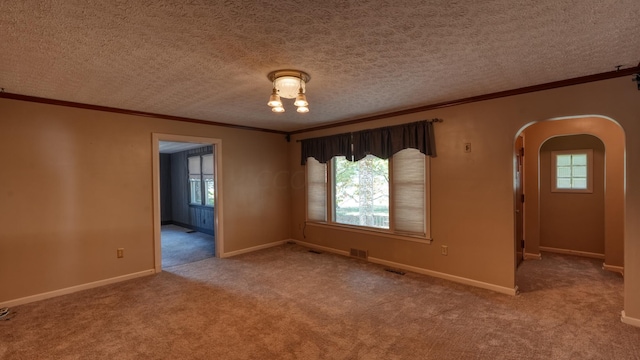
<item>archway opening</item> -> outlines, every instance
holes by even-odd
[[[522,192],[525,200],[522,204],[522,236],[525,248],[521,250],[524,259],[542,259],[541,251],[551,251],[598,258],[604,269],[620,273],[624,272],[624,216],[625,137],[622,128],[612,119],[599,116],[583,116],[577,117],[554,119],[532,123],[523,128],[516,136],[516,140],[521,137],[524,145],[522,172]],[[563,204],[564,210],[571,209],[571,203],[579,207],[581,197],[570,197],[552,191],[552,151],[560,152],[571,148],[577,150],[591,147],[599,157],[603,171],[601,179],[602,187],[601,193],[603,206],[595,214],[588,211],[580,212],[582,216],[599,217],[595,224],[597,234],[588,239],[577,239],[585,234],[576,222],[565,217],[557,217],[558,201],[571,199],[569,203]],[[527,291],[519,281],[516,267],[516,284],[521,291]],[[519,198],[514,200],[517,211]],[[516,259],[519,245],[516,240]],[[595,239],[602,239],[599,245]],[[556,202],[550,201],[554,196]]]

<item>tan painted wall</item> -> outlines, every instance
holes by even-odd
[[[133,116],[0,99],[0,245],[0,302],[6,301],[147,270],[154,268],[152,193],[152,133],[178,134],[222,139],[225,252],[229,252],[290,238],[290,192],[288,178],[288,145],[281,135]],[[119,247],[125,248],[125,258],[117,259],[115,250]]]
[[[540,246],[604,255],[604,223],[605,213],[604,190],[604,144],[596,137],[589,135],[572,135],[555,137],[545,141],[540,149],[539,162],[540,184]],[[552,152],[566,150],[581,150],[590,148],[593,152],[592,163],[593,178],[592,193],[586,193],[552,192],[553,173]],[[623,172],[616,175],[617,181],[622,181]],[[623,227],[618,230],[622,233]],[[608,179],[615,182],[616,179]],[[621,193],[621,199],[625,195]]]
[[[358,124],[300,134],[293,139],[299,139],[438,117],[445,121],[435,125],[438,156],[431,161],[432,225],[433,245],[428,245],[399,240],[383,236],[358,234],[342,230],[307,227],[305,239],[301,229],[305,219],[304,186],[296,186],[292,191],[292,232],[296,239],[341,250],[347,250],[352,247],[369,250],[371,256],[412,266],[459,276],[505,287],[514,287],[514,141],[516,136],[527,124],[565,116],[597,114],[615,119],[623,126],[627,139],[637,138],[640,134],[640,94],[628,77],[463,105]],[[627,141],[627,187],[626,208],[613,215],[621,223],[625,213],[625,309],[627,316],[640,318],[640,230],[637,219],[640,214],[640,142]],[[300,164],[300,144],[292,141],[290,158],[291,172],[299,178],[305,169]],[[441,244],[449,245],[449,256],[440,255]],[[472,143],[472,153],[464,153],[463,145],[466,141]]]
[[[299,164],[299,144],[294,141],[288,144],[278,135],[191,124],[0,99],[0,162],[2,169],[0,180],[0,265],[1,301],[58,289],[153,268],[153,245],[151,171],[151,133],[156,132],[222,138],[223,147],[226,252],[293,237],[303,240],[304,204],[303,168]],[[514,286],[514,242],[513,145],[516,134],[528,123],[565,116],[597,114],[615,119],[624,128],[626,151],[626,201],[624,210],[607,216],[608,221],[624,221],[625,309],[627,316],[640,319],[640,213],[640,142],[630,140],[640,138],[640,91],[627,77],[453,107],[370,122],[366,128],[436,117],[445,119],[444,123],[436,124],[436,138],[439,156],[432,161],[432,233],[435,240],[432,246],[377,236],[357,235],[343,231],[307,228],[307,241],[340,249],[353,247],[368,248],[371,256],[507,287]],[[307,137],[365,128],[361,124],[303,134]],[[126,258],[117,261],[114,252],[117,247],[126,247]],[[449,257],[439,255],[439,244],[449,244]],[[462,145],[471,141],[473,152],[464,154]]]
[[[623,266],[625,247],[624,238],[625,220],[620,214],[624,214],[624,179],[620,174],[624,174],[625,138],[629,139],[629,132],[624,133],[623,129],[615,123],[604,118],[590,117],[576,118],[542,122],[531,125],[525,129],[525,191],[526,197],[532,201],[525,201],[525,226],[526,252],[538,254],[541,240],[540,227],[540,215],[539,192],[540,186],[538,174],[539,163],[538,159],[539,149],[546,140],[554,136],[577,134],[589,134],[598,137],[603,143],[605,147],[605,191],[604,234],[605,242],[604,251],[606,264],[616,266]],[[630,172],[631,163],[627,162],[627,172]],[[627,142],[627,149],[632,145]]]

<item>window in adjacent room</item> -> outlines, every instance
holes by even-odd
[[[213,154],[206,154],[208,155],[193,156],[188,158],[189,176],[189,200],[191,205],[199,205],[214,206],[214,189]]]
[[[593,174],[592,163],[593,151],[590,149],[582,150],[556,151],[551,152],[552,160],[552,192],[592,192],[592,172]]]

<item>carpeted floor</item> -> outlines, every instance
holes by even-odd
[[[213,257],[215,256],[215,244],[214,237],[210,235],[185,228],[175,225],[163,225],[161,229],[162,261],[163,268],[190,263]]]
[[[518,296],[509,296],[412,273],[403,276],[384,271],[381,266],[331,254],[315,254],[300,246],[289,244],[227,259],[212,258],[170,268],[160,274],[16,307],[12,320],[0,322],[0,359],[636,359],[640,358],[640,329],[621,323],[623,281],[618,274],[601,271],[601,261],[545,253],[541,261],[526,261],[517,272],[522,293]]]

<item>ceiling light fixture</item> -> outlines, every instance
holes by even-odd
[[[282,102],[280,98],[295,99],[294,105],[297,106],[297,112],[301,113],[305,113],[309,112],[308,102],[305,93],[306,85],[310,80],[310,76],[305,72],[297,70],[276,70],[267,75],[273,84],[273,90],[268,103],[274,113],[275,112],[280,113],[285,111]]]

